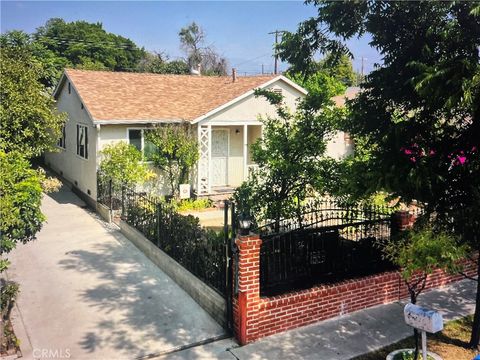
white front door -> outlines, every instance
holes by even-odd
[[[212,129],[211,160],[211,172],[212,170],[211,182],[212,186],[224,186],[228,184],[227,180],[228,164],[229,130],[225,129]]]

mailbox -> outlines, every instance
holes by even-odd
[[[443,320],[442,315],[435,311],[431,310],[409,303],[405,306],[404,311],[405,323],[424,332],[435,333],[443,330]]]

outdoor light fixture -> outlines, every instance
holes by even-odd
[[[252,222],[249,217],[244,214],[241,214],[239,217],[239,221],[240,235],[244,236],[249,235]]]
[[[235,134],[239,134],[240,132],[240,130],[238,128],[235,130]]]

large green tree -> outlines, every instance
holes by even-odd
[[[357,144],[357,155],[346,164],[349,182],[346,187],[357,195],[367,195],[379,190],[384,190],[406,201],[415,199],[424,205],[427,217],[437,226],[442,226],[459,235],[476,249],[480,250],[480,161],[479,157],[480,141],[480,31],[479,2],[436,1],[404,2],[370,1],[357,2],[306,1],[318,7],[318,15],[301,24],[297,33],[286,36],[280,52],[281,58],[293,63],[299,71],[309,71],[315,53],[328,51],[342,55],[348,51],[342,41],[368,32],[372,36],[371,45],[381,53],[383,64],[367,76],[362,92],[350,105],[351,114],[344,126],[354,137]],[[480,282],[470,346],[478,346],[480,335]]]
[[[336,161],[325,154],[327,143],[335,131],[337,122],[344,116],[344,110],[334,107],[331,97],[338,94],[343,88],[334,78],[322,73],[317,73],[302,81],[310,91],[307,97],[298,104],[298,108],[293,112],[285,105],[282,95],[266,90],[256,90],[256,96],[264,96],[276,109],[276,116],[269,116],[261,118],[263,129],[262,137],[252,147],[252,159],[259,167],[236,192],[235,197],[240,212],[245,216],[253,217],[257,223],[274,220],[275,229],[279,229],[281,219],[296,217],[301,224],[303,218],[301,214],[304,201],[312,192],[323,193],[328,191]]]
[[[103,69],[119,71],[133,71],[145,52],[143,48],[140,48],[131,40],[122,36],[107,32],[101,23],[89,23],[85,21],[81,21],[67,22],[59,18],[53,18],[47,21],[45,25],[38,28],[32,35],[35,42],[50,50],[58,57],[65,60],[69,66],[91,69]]]
[[[41,62],[34,56],[28,46],[14,46],[4,42],[2,37],[0,59],[0,76],[2,85],[0,89],[0,149],[6,152],[17,151],[28,158],[39,156],[45,151],[52,150],[60,136],[65,117],[54,110],[54,100],[42,83],[46,72]]]

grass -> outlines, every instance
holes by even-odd
[[[427,335],[428,346],[428,350],[438,354],[445,360],[472,360],[479,352],[467,348],[473,319],[472,315],[446,323],[443,331],[436,334],[431,334]],[[353,360],[384,360],[389,353],[395,350],[403,348],[414,348],[414,341],[413,336],[403,340],[374,352],[357,357]]]

